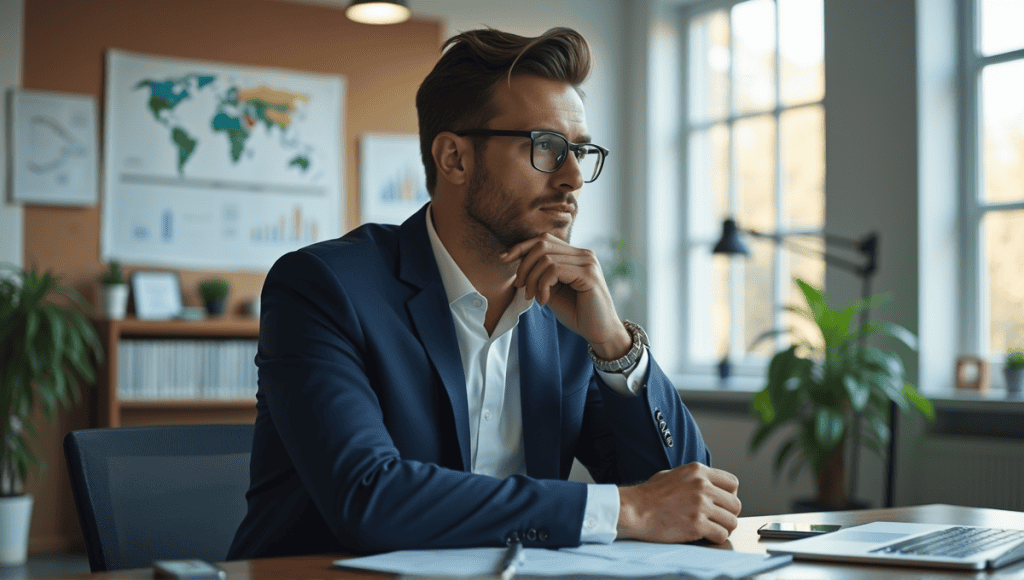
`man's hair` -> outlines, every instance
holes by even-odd
[[[464,32],[447,40],[441,48],[443,55],[419,87],[416,97],[421,154],[426,173],[427,189],[432,197],[436,189],[437,173],[431,150],[435,136],[444,131],[457,131],[481,128],[499,113],[491,101],[496,84],[506,77],[510,81],[513,75],[533,75],[570,84],[582,95],[579,87],[589,75],[591,64],[590,50],[584,38],[577,31],[567,28],[553,28],[538,37],[525,37],[488,28]]]

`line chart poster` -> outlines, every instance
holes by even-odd
[[[189,268],[266,271],[281,254],[318,241],[338,236],[344,219],[342,170],[344,78],[285,70],[174,59],[109,49],[107,56],[105,132],[105,178],[102,225],[102,258],[127,263]]]

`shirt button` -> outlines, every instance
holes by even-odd
[[[597,523],[595,518],[588,518],[585,522],[584,524],[586,529],[592,529],[596,527]]]
[[[483,304],[482,300],[478,299],[476,299],[473,301],[473,305],[477,308],[479,308],[483,306]]]
[[[491,418],[491,413],[489,410],[485,410],[483,414],[484,419],[486,420],[490,420]]]

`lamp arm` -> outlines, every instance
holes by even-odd
[[[859,240],[818,232],[768,233],[750,229],[741,229],[754,238],[769,239],[778,244],[785,245],[788,249],[808,255],[820,256],[826,263],[864,277],[870,276],[877,269],[877,256],[878,238],[877,234],[872,233]],[[841,246],[857,251],[864,255],[865,263],[861,264],[817,250],[808,249],[798,245],[787,239],[792,236],[817,236],[824,240],[826,245]]]

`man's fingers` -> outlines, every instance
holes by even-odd
[[[739,484],[738,478],[734,475],[728,472],[714,468],[708,468],[708,479],[716,486],[729,492],[734,493],[738,490]]]

